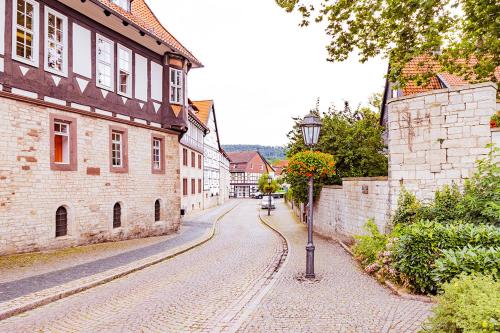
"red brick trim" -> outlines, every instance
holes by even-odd
[[[152,134],[151,137],[151,166],[152,174],[165,174],[165,168],[166,161],[165,150],[165,137],[161,135],[156,134]],[[153,149],[154,145],[153,144],[155,139],[160,140],[160,169],[156,169],[154,165],[153,155]]]
[[[51,113],[49,117],[50,137],[49,136],[50,144],[50,166],[51,170],[56,171],[78,171],[77,144],[77,119],[75,118],[65,116]],[[55,150],[54,139],[55,135],[54,130],[54,124],[55,120],[70,124],[69,125],[70,134],[69,137],[69,164],[63,164],[55,163]]]
[[[109,125],[109,160],[110,172],[115,173],[128,173],[129,169],[128,158],[128,129],[121,127]],[[114,167],[112,164],[112,132],[117,132],[121,133],[123,137],[122,158],[122,167]]]

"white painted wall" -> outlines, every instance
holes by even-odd
[[[136,98],[147,102],[148,98],[148,80],[147,59],[139,54],[135,54],[135,96]]]
[[[0,0],[0,54],[4,55],[5,35],[5,0]]]
[[[162,101],[163,97],[163,68],[161,65],[154,62],[151,62],[151,98],[156,100],[158,101]]]
[[[80,75],[84,76],[88,78],[92,78],[92,58],[91,49],[92,51],[91,42],[91,33],[88,29],[84,28],[77,24],[73,22],[73,72]]]

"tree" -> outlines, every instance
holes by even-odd
[[[326,179],[333,177],[335,174],[335,161],[332,155],[316,151],[304,151],[298,153],[291,157],[286,173],[286,181],[290,184],[292,196],[300,202],[304,203],[308,202],[308,184],[310,177],[314,177],[313,197],[317,198],[321,191]]]
[[[262,174],[258,181],[258,188],[261,193],[274,193],[278,191],[280,187],[277,181],[278,180],[273,179],[270,185],[268,181],[269,174],[265,173],[267,174]]]
[[[355,1],[337,0],[276,0],[277,4],[289,12],[296,10],[302,14],[301,26],[307,26],[313,18],[316,23],[326,21],[325,33],[331,38],[327,48],[329,61],[345,61],[353,51],[359,52],[361,63],[379,55],[390,59],[390,68],[389,79],[402,85],[409,80],[423,80],[422,83],[436,72],[443,71],[464,76],[468,81],[496,81],[494,71],[500,64],[500,4],[499,0],[359,0]],[[420,55],[431,55],[439,66],[428,66],[420,64],[427,69],[423,77],[403,77],[403,68],[410,61]]]
[[[322,152],[335,155],[336,175],[324,181],[328,184],[340,184],[343,177],[363,177],[386,176],[388,171],[388,163],[387,158],[383,153],[385,146],[382,138],[383,128],[379,123],[379,114],[366,107],[352,110],[347,102],[342,110],[338,110],[332,105],[328,112],[322,116],[323,126],[318,144],[315,149]],[[300,123],[301,119],[296,118],[293,130],[289,133],[288,156],[290,157],[300,152],[308,149],[304,144]],[[319,115],[319,110],[312,111]],[[375,104],[377,98],[373,97]]]

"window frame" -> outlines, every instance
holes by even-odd
[[[198,154],[198,169],[200,169],[201,171],[202,167],[202,155],[200,154]]]
[[[187,178],[183,178],[182,181],[182,191],[184,197],[188,196],[188,180]]]
[[[39,47],[40,31],[39,16],[40,10],[39,3],[33,0],[15,0],[11,2],[13,7],[12,10],[13,15],[12,18],[12,59],[19,62],[35,67],[39,67]],[[26,3],[30,3],[33,7],[32,28],[31,33],[33,34],[32,45],[32,60],[17,55],[17,31],[18,27],[17,22],[17,6],[19,1],[23,1]],[[26,29],[23,27],[20,29],[26,32]]]
[[[196,153],[193,151],[191,151],[191,166],[192,168],[196,168]]]
[[[171,67],[169,73],[169,100],[171,104],[183,105],[184,103],[184,74],[182,69]],[[181,94],[180,98],[177,98],[177,91],[176,89],[180,89]],[[172,92],[175,90],[174,99],[172,99]],[[173,83],[172,81],[172,76],[175,76],[174,81]],[[177,83],[178,80],[181,83]]]
[[[103,36],[99,34],[96,34],[95,47],[96,56],[95,61],[95,68],[96,86],[103,89],[114,92],[115,80],[115,43],[110,39]],[[106,42],[110,44],[110,49],[111,59],[109,64],[110,68],[110,81],[111,85],[107,86],[99,82],[99,64],[104,62],[99,60],[99,47],[98,49],[99,38]]]
[[[128,158],[128,131],[126,128],[115,126],[109,125],[109,164],[111,173],[128,173],[129,169]],[[121,134],[122,138],[121,156],[122,162],[121,166],[113,166],[113,149],[112,151],[113,144],[113,133],[117,133]]]
[[[124,96],[132,99],[133,87],[134,78],[133,75],[133,54],[132,50],[118,43],[117,46],[117,58],[116,56],[117,69],[116,73],[117,77],[116,80],[117,84],[117,88],[116,90],[118,95]],[[121,88],[120,73],[121,69],[120,64],[120,50],[128,53],[129,57],[129,62],[128,75],[129,73],[127,88],[128,88],[126,93],[121,92]]]
[[[50,136],[49,138],[50,142],[50,169],[53,171],[78,171],[77,138],[77,119],[72,117],[63,116],[58,114],[50,114],[49,118]],[[56,122],[65,123],[69,125],[68,146],[69,151],[68,154],[68,163],[59,163],[55,161],[55,131],[54,126]]]
[[[165,174],[166,167],[165,148],[165,137],[160,135],[155,134],[151,134],[151,168],[153,174]],[[154,158],[155,152],[155,141],[160,141],[159,154],[160,152],[159,160],[160,164],[160,168],[156,167]]]
[[[198,194],[201,194],[202,192],[202,180],[200,177],[198,180]]]
[[[192,178],[191,179],[191,195],[196,195],[196,179]]]
[[[186,148],[182,148],[183,150],[183,166],[188,166],[188,150]]]
[[[68,227],[69,221],[68,223],[69,217],[68,208],[63,205],[64,206],[59,206],[56,211],[55,218],[55,230],[54,235],[55,233],[55,238],[59,238],[68,236],[69,232],[68,231]],[[63,229],[64,227],[64,233],[62,234],[58,233],[58,223],[59,225],[59,231],[61,228],[58,218],[59,218],[59,212],[62,208],[64,211],[65,219]]]
[[[68,18],[64,15],[53,9],[45,5],[44,14],[45,18],[44,27],[44,31],[45,33],[44,38],[45,42],[44,51],[44,67],[45,71],[64,77],[68,77],[68,49],[69,45],[68,40]],[[48,59],[49,51],[49,45],[50,41],[48,37],[49,21],[49,14],[51,14],[58,18],[62,19],[62,23],[63,25],[62,30],[63,36],[62,45],[63,49],[62,56],[62,68],[60,71],[56,69],[49,67]]]
[[[131,8],[131,1],[129,0],[121,0],[126,2],[126,8],[125,8],[120,4],[120,0],[111,0],[111,3],[115,4],[115,5],[124,10],[128,12],[130,12]]]
[[[113,229],[117,229],[122,228],[123,224],[123,217],[122,219],[123,213],[122,205],[123,206],[121,202],[116,202],[113,206],[113,210],[112,225]],[[118,217],[119,221],[116,221],[116,218],[117,214],[116,210],[117,206],[119,209],[119,213]]]
[[[155,222],[160,222],[161,220],[162,213],[161,204],[161,200],[159,199],[158,198],[155,202],[154,210],[155,208],[154,214],[154,218]]]

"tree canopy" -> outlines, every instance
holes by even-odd
[[[296,11],[301,12],[303,19],[300,25],[307,26],[312,21],[326,23],[325,32],[331,38],[327,48],[329,61],[345,61],[353,51],[359,52],[361,63],[380,54],[390,59],[390,68],[389,79],[402,85],[416,78],[403,76],[403,67],[416,56],[431,55],[439,66],[427,66],[424,81],[437,71],[443,71],[463,76],[471,82],[490,80],[496,82],[494,71],[500,64],[500,2],[495,0],[323,0],[276,0],[277,4],[289,12]]]
[[[260,192],[265,194],[268,193],[273,193],[277,192],[280,188],[280,186],[277,181],[278,180],[273,179],[270,185],[268,181],[269,174],[265,173],[267,174],[262,174],[258,181],[258,188]]]
[[[328,184],[340,184],[343,177],[363,177],[386,176],[388,171],[388,163],[387,158],[383,153],[385,146],[382,138],[383,128],[379,123],[379,113],[374,112],[368,107],[359,108],[352,110],[347,102],[343,109],[339,110],[332,106],[326,113],[321,116],[323,124],[318,144],[313,149],[334,155],[336,174],[325,181]],[[304,144],[300,124],[301,119],[296,118],[293,130],[289,134],[288,156],[292,157],[299,152],[309,150]],[[376,95],[372,100],[375,105],[381,101]],[[319,115],[319,111],[317,108],[314,112]]]

